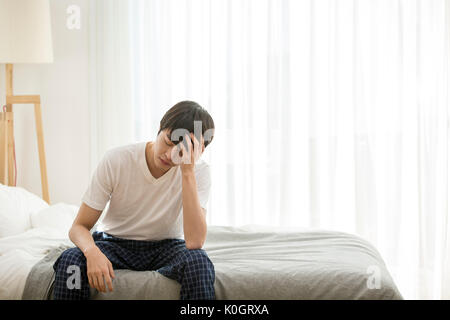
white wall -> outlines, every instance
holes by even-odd
[[[63,202],[78,205],[90,179],[90,130],[88,100],[88,54],[89,50],[88,25],[88,0],[50,0],[54,57],[54,63],[41,65],[23,64],[14,65],[14,94],[41,94],[42,115],[50,197],[51,203]],[[14,105],[13,109],[15,118],[14,126],[18,176],[17,185],[26,189],[42,197],[39,163],[33,105]],[[74,4],[81,8],[81,29],[70,30],[66,27],[67,13],[67,7]],[[0,63],[0,102],[5,105],[5,65]]]

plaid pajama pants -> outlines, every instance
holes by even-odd
[[[215,273],[213,264],[203,249],[197,249],[191,250],[186,248],[184,239],[167,239],[155,241],[128,240],[115,237],[104,232],[94,231],[93,236],[95,243],[112,264],[113,269],[128,269],[140,271],[149,271],[154,270],[171,279],[175,280],[181,284],[180,300],[215,300],[214,284],[215,280]],[[87,276],[87,266],[85,256],[77,246],[63,252],[53,265],[56,274],[53,293],[55,300],[73,300],[89,299],[90,293],[90,287]],[[78,289],[68,285],[68,279],[73,273],[73,266],[78,266],[81,273],[81,288]]]

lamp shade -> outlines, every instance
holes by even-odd
[[[51,27],[49,0],[0,0],[0,63],[49,63],[53,62],[53,53]]]

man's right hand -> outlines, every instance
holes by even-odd
[[[115,278],[114,270],[113,269],[112,264],[96,245],[88,248],[84,252],[87,262],[87,274],[90,286],[96,289],[101,292],[106,292],[105,280],[110,292],[113,291],[112,282],[111,278]]]

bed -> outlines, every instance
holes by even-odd
[[[217,300],[278,300],[337,299],[341,300],[366,299],[403,299],[377,249],[359,236],[332,230],[316,230],[305,228],[287,228],[252,225],[237,226],[208,226],[208,233],[204,248],[215,267],[216,276],[215,287]],[[9,210],[21,211],[14,216],[22,219],[22,229],[18,228],[6,235],[8,222],[0,227],[0,299],[52,299],[53,282],[54,276],[52,265],[62,251],[75,245],[67,238],[67,233],[78,210],[77,206],[61,203],[48,205],[39,198],[23,189],[0,185],[0,218],[15,214]],[[105,294],[91,288],[91,298],[100,300],[111,299],[154,299],[164,300],[179,299],[180,285],[175,281],[165,277],[155,271],[115,270],[114,291]],[[18,192],[22,195],[13,197],[6,196]],[[22,200],[21,206],[10,203]],[[29,201],[29,205],[23,205],[24,201]]]

